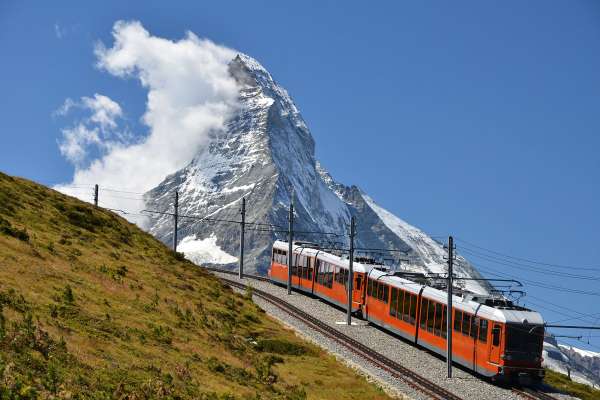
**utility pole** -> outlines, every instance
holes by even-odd
[[[174,222],[173,243],[173,251],[176,252],[177,250],[177,241],[178,221],[178,191],[175,192],[174,213]]]
[[[95,207],[98,207],[98,198],[99,188],[98,184],[95,184],[94,191],[94,203]]]
[[[292,198],[290,203],[289,212],[289,218],[288,216],[289,221],[288,240],[288,271],[287,290],[287,294],[291,295],[292,268],[293,259],[292,255],[293,249],[293,230],[294,214],[293,195],[292,191]]]
[[[245,223],[246,203],[245,198],[242,198],[241,215],[241,221],[240,238],[239,273],[239,279],[243,279],[244,254],[244,239]]]
[[[447,291],[447,316],[446,314],[447,324],[446,328],[447,330],[447,377],[452,379],[452,344],[453,322],[452,313],[453,279],[453,265],[454,249],[453,236],[448,236],[448,268]]]
[[[353,276],[354,272],[353,269],[354,249],[355,227],[355,218],[356,217],[352,216],[350,226],[350,238],[349,261],[349,270],[348,281],[347,285],[348,289],[347,296],[348,296],[347,319],[347,325],[351,325],[352,304],[353,284]]]

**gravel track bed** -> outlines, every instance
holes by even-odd
[[[277,296],[334,327],[339,331],[355,339],[461,397],[467,399],[489,400],[502,399],[518,400],[523,399],[510,390],[491,384],[472,374],[457,367],[453,368],[453,376],[450,380],[446,378],[447,369],[445,360],[413,345],[362,320],[353,317],[353,326],[345,326],[346,312],[320,300],[295,292],[288,296],[285,288],[266,282],[244,278],[243,283]],[[372,365],[340,345],[328,339],[291,316],[263,300],[255,297],[255,302],[268,313],[294,329],[303,336],[334,354],[378,382],[389,393],[402,393],[410,398],[419,399],[427,398],[399,380],[389,376],[386,372]],[[214,273],[218,276],[232,280],[238,280],[237,276],[226,274]],[[560,396],[561,399],[574,399],[568,396]]]

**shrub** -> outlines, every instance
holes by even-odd
[[[302,345],[291,342],[281,339],[263,339],[259,340],[256,347],[258,351],[278,354],[285,355],[302,355],[307,353],[308,349]]]
[[[171,328],[167,326],[163,326],[159,325],[149,324],[149,328],[151,329],[152,338],[156,341],[160,343],[170,345],[172,342],[173,336],[173,332]]]
[[[269,355],[258,359],[255,363],[255,368],[257,375],[258,380],[268,384],[272,384],[276,382],[278,377],[272,370],[271,367],[277,363],[281,363],[285,360],[278,356]]]
[[[63,299],[66,303],[71,304],[73,304],[75,299],[74,296],[72,289],[70,285],[67,285],[63,290]]]
[[[29,235],[24,227],[22,230],[16,228],[12,226],[10,222],[1,217],[0,218],[0,232],[5,234],[16,238],[21,241],[28,242],[29,240]]]
[[[125,265],[121,265],[117,268],[116,273],[117,275],[123,278],[125,277],[128,271],[127,267]]]

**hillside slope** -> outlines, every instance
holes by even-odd
[[[134,399],[167,398],[225,399],[243,398],[280,399],[325,398],[388,398],[381,391],[316,347],[301,340],[267,316],[246,296],[236,294],[211,275],[169,250],[160,242],[118,216],[23,179],[0,174],[0,398],[123,398]]]

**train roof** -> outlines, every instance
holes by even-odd
[[[345,259],[322,250],[312,243],[304,242],[293,242],[293,252],[305,255],[315,256],[319,259],[342,267],[349,268],[349,259]],[[372,266],[363,264],[355,261],[353,264],[353,269],[355,272],[364,273],[368,272],[374,267]],[[289,246],[288,242],[284,242],[278,240],[274,242],[273,247],[282,250],[287,251]]]
[[[453,295],[453,305],[456,309],[474,314],[490,320],[506,323],[544,324],[543,318],[540,313],[518,306],[509,306],[505,307],[486,305],[492,297],[467,292],[464,296]],[[447,301],[447,292],[427,285],[420,282],[416,282],[383,270],[380,265],[368,264],[354,261],[353,266],[354,272],[367,273],[369,278],[382,281],[389,285],[418,295],[423,289],[422,296],[445,304]],[[305,255],[316,256],[321,260],[349,269],[349,260],[324,251],[315,244],[307,242],[293,242],[293,252]],[[288,251],[288,242],[276,240],[273,247],[284,251]]]
[[[453,307],[459,310],[473,314],[487,319],[504,323],[537,324],[542,324],[544,323],[541,313],[517,306],[502,308],[485,305],[485,301],[491,297],[468,293],[463,296],[453,295]],[[391,286],[400,288],[404,290],[418,295],[422,288],[423,290],[422,295],[427,298],[441,303],[446,304],[447,300],[447,292],[397,276],[377,270],[374,270],[369,273],[369,278],[380,280]]]

